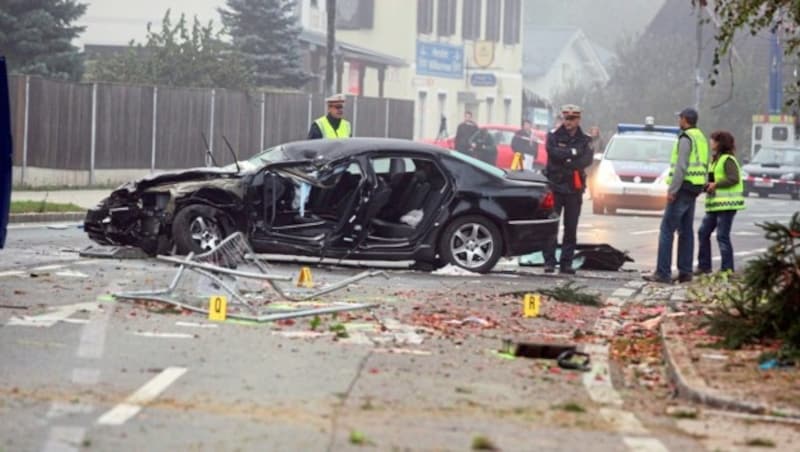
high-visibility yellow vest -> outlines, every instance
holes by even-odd
[[[697,128],[691,128],[683,131],[681,137],[685,136],[689,138],[691,143],[691,150],[688,167],[685,175],[684,180],[694,185],[701,186],[705,186],[708,169],[709,159],[709,148],[708,143],[703,133]],[[671,157],[669,174],[666,180],[667,184],[671,184],[675,169],[679,156],[679,139],[674,146]]]
[[[705,199],[705,208],[707,212],[738,210],[743,210],[745,207],[745,199],[743,194],[744,188],[744,183],[740,175],[739,181],[736,185],[723,188],[716,188],[715,193],[707,195]],[[740,165],[736,158],[729,154],[723,154],[712,165],[710,172],[714,174],[714,181],[720,181],[726,179],[725,166],[725,162],[729,159],[733,160],[737,168],[737,172],[741,175],[741,169]]]
[[[328,116],[323,116],[314,121],[320,129],[325,139],[335,139],[350,138],[351,134],[351,129],[350,124],[346,119],[341,119],[338,129],[334,129],[327,117]]]

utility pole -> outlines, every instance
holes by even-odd
[[[770,60],[769,83],[769,114],[781,114],[783,105],[782,95],[783,93],[783,51],[780,42],[780,38],[776,29],[772,32],[770,42]]]
[[[697,47],[696,51],[695,78],[694,82],[695,86],[694,110],[699,111],[702,97],[702,86],[704,82],[704,79],[701,67],[703,51],[703,17],[704,5],[700,4],[697,8],[696,37],[696,43]]]
[[[326,62],[325,85],[325,95],[328,96],[332,95],[334,90],[334,74],[335,62],[334,53],[336,41],[335,36],[336,8],[336,0],[326,0],[327,28],[327,49]]]

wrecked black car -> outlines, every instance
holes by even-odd
[[[344,140],[321,140],[294,142],[267,149],[246,161],[222,168],[201,168],[156,175],[123,185],[86,214],[85,229],[91,239],[100,244],[137,246],[149,254],[202,252],[211,249],[233,231],[243,231],[256,252],[352,259],[415,261],[420,268],[435,268],[450,263],[475,272],[488,272],[502,256],[517,256],[540,250],[557,234],[558,221],[553,212],[553,197],[543,176],[528,171],[507,172],[465,155],[429,145],[404,140],[359,138]]]

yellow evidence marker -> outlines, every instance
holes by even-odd
[[[537,317],[539,314],[541,299],[541,297],[539,293],[533,294],[527,293],[529,294],[525,294],[523,301],[523,313],[524,317],[528,318],[533,317]]]
[[[513,157],[510,169],[515,171],[519,171],[523,170],[523,155],[518,152],[513,153]]]
[[[313,288],[312,276],[310,268],[306,266],[301,267],[299,276],[297,282],[297,287]]]
[[[212,321],[225,321],[227,316],[227,300],[225,296],[218,295],[210,296],[209,303],[209,314],[208,318]]]

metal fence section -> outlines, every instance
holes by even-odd
[[[325,114],[324,96],[317,94],[269,92],[244,92],[228,90],[141,86],[102,83],[92,84],[71,83],[17,75],[10,78],[12,125],[14,136],[14,165],[22,169],[21,183],[25,184],[25,172],[28,167],[51,169],[88,171],[90,183],[94,181],[94,170],[135,169],[164,170],[208,165],[203,135],[208,139],[210,149],[218,164],[229,164],[234,160],[222,137],[227,138],[238,159],[246,159],[265,147],[306,138],[311,121]],[[346,113],[353,126],[355,136],[376,137],[413,138],[414,101],[349,96]]]

